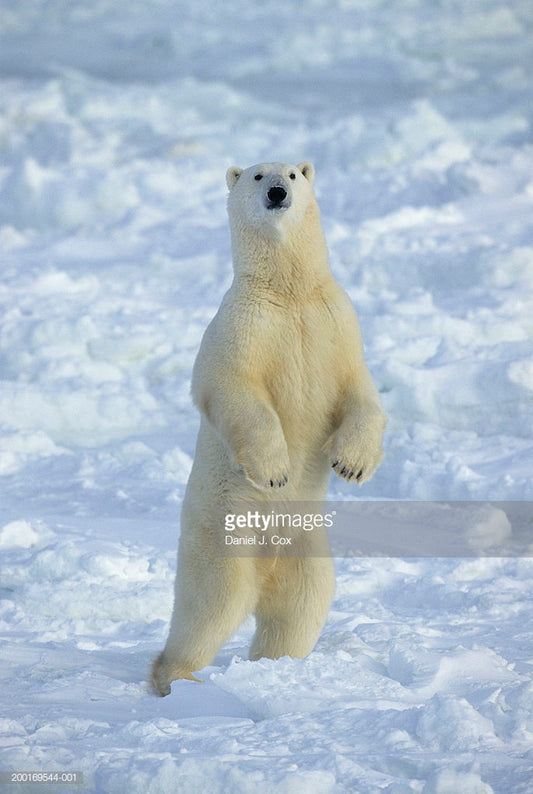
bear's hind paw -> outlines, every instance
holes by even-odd
[[[152,666],[150,681],[152,688],[159,696],[163,697],[171,693],[171,682],[178,679],[183,679],[190,680],[202,683],[202,679],[196,678],[188,669],[177,664],[167,662],[164,652],[161,652],[155,660]]]

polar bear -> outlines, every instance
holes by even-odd
[[[161,696],[169,693],[172,680],[182,678],[195,679],[193,673],[208,665],[248,614],[255,614],[256,627],[249,658],[304,657],[312,651],[325,619],[335,590],[332,556],[316,551],[327,543],[324,529],[309,534],[300,557],[227,556],[220,553],[219,537],[224,527],[224,517],[243,501],[260,504],[324,499],[331,469],[346,480],[362,483],[371,476],[382,458],[382,438],[386,420],[376,388],[365,364],[360,329],[351,301],[332,276],[313,185],[315,167],[306,161],[297,166],[267,162],[244,170],[234,166],[227,171],[228,205],[235,278],[203,338],[193,370],[192,396],[201,416],[194,461],[183,502],[173,616],[165,648],[152,665],[152,685]]]

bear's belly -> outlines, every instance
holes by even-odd
[[[320,367],[320,355],[315,355],[313,363],[306,367],[290,365],[294,362],[279,362],[276,374],[272,377],[268,387],[272,405],[279,417],[287,444],[291,466],[291,477],[293,484],[316,479],[321,480],[329,475],[329,463],[323,448],[336,427],[335,413],[338,402],[338,391],[337,380],[328,376],[326,370]]]

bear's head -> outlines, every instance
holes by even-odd
[[[310,162],[304,162],[296,166],[280,163],[263,163],[244,169],[235,166],[227,169],[226,180],[229,189],[228,208],[231,223],[241,228],[251,227],[257,232],[263,231],[267,234],[274,229],[285,230],[294,224],[299,224],[305,215],[310,203],[315,203],[313,188],[314,168]]]

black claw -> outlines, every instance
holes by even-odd
[[[274,487],[274,483],[272,479],[270,479],[270,486],[273,487]]]
[[[340,461],[338,459],[334,461],[332,465],[332,468],[336,468],[339,464]]]
[[[351,480],[352,479],[354,475],[354,470],[350,471],[346,479],[349,480]]]
[[[357,475],[356,479],[358,482],[361,478],[363,474],[363,470],[360,470],[358,474]]]
[[[341,470],[340,469],[340,474],[343,475],[345,474],[347,470],[346,471],[346,466],[343,466]]]

